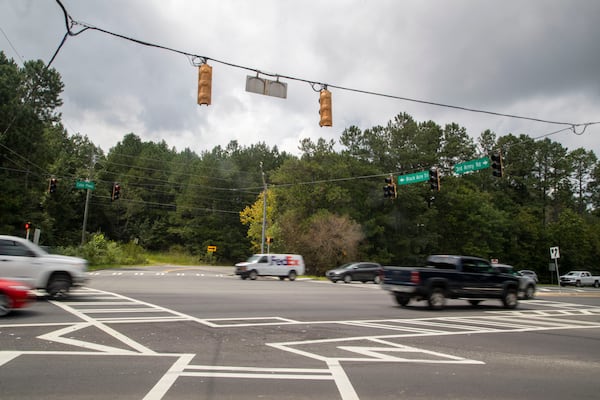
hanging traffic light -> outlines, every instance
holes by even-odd
[[[25,228],[28,233],[29,231],[30,230],[32,226],[31,222],[26,222],[25,224]]]
[[[113,201],[119,199],[120,195],[121,186],[117,183],[114,183],[112,191],[111,200]]]
[[[198,105],[211,105],[212,81],[212,67],[205,63],[204,63],[199,66],[198,85],[198,97],[197,101]]]
[[[492,165],[493,176],[498,177],[502,177],[503,175],[503,166],[502,155],[500,151],[496,151],[498,152],[495,152],[491,155]]]
[[[386,177],[385,180],[386,185],[383,188],[384,194],[384,198],[387,198],[391,197],[390,189],[391,179],[392,178]]]
[[[332,105],[331,92],[326,89],[322,89],[320,92],[320,99],[319,97],[320,108],[319,112],[320,116],[320,120],[319,124],[321,127],[325,126],[332,127]]]
[[[388,177],[384,179],[386,184],[383,188],[384,194],[384,198],[389,198],[393,199],[397,197],[396,186],[393,182],[393,178],[392,177]]]
[[[441,186],[440,183],[440,177],[438,169],[436,167],[432,167],[429,171],[429,181],[431,190],[440,191]]]
[[[48,192],[51,194],[55,193],[57,188],[57,179],[55,178],[51,178],[49,182],[49,185]]]

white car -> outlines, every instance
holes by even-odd
[[[74,257],[50,254],[27,239],[13,236],[0,235],[0,278],[4,278],[25,283],[33,288],[46,291],[51,298],[57,298],[66,297],[72,287],[81,286],[87,281],[87,275],[88,263],[85,259]]]

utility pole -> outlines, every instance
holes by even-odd
[[[261,247],[261,254],[264,254],[264,248],[266,228],[266,222],[267,200],[267,186],[263,169],[263,165],[262,160],[260,163],[261,173],[263,184],[263,215],[262,224]]]
[[[81,245],[83,246],[85,243],[85,239],[87,219],[88,216],[89,202],[91,195],[91,191],[88,187],[86,195],[86,199],[84,211],[84,216],[83,220],[82,233]],[[92,157],[90,169],[87,180],[85,181],[89,182],[91,178],[93,172],[93,168],[95,164],[96,160],[96,157],[93,153]]]

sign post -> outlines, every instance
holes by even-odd
[[[557,246],[555,247],[551,247],[550,250],[551,259],[555,260],[554,261],[555,268],[557,277],[557,282],[560,289],[560,276],[559,271],[558,264],[557,260],[560,258],[560,254],[559,247]]]

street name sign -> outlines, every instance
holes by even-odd
[[[405,185],[414,183],[423,182],[429,180],[429,172],[427,171],[423,171],[415,173],[402,175],[398,176],[398,177],[397,181],[398,185]]]
[[[485,169],[490,167],[490,160],[487,156],[482,158],[468,161],[454,165],[454,172],[460,175],[469,172]]]
[[[75,186],[76,189],[84,189],[95,190],[95,184],[94,182],[86,181],[76,181]]]

